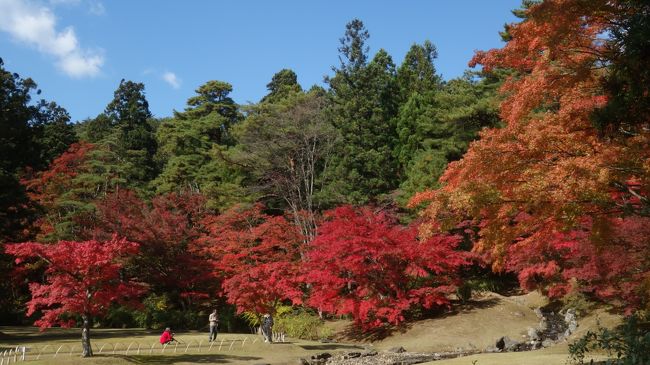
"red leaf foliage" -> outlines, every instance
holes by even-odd
[[[527,290],[541,289],[551,297],[561,297],[569,293],[576,280],[580,291],[615,304],[631,309],[639,307],[644,296],[642,291],[650,289],[650,252],[646,238],[650,236],[650,217],[604,218],[603,219],[586,218],[582,220],[579,228],[568,232],[554,232],[549,240],[540,240],[535,237],[523,239],[510,247],[506,265],[508,269],[518,273],[521,286]]]
[[[251,311],[258,313],[272,312],[278,303],[289,300],[296,304],[302,302],[302,293],[300,289],[299,272],[303,239],[299,229],[282,216],[271,216],[263,213],[263,206],[258,204],[249,209],[235,207],[217,216],[210,216],[204,221],[208,232],[199,240],[198,250],[209,257],[214,269],[223,279],[222,289],[229,303],[236,305],[238,312]]]
[[[206,214],[204,206],[205,200],[200,194],[181,194],[171,193],[154,197],[149,204],[130,191],[123,190],[108,196],[97,203],[98,219],[94,231],[88,233],[96,239],[104,239],[113,234],[117,234],[141,245],[139,256],[133,258],[136,273],[141,280],[151,285],[154,290],[177,293],[188,300],[208,298],[217,291],[218,285],[210,267],[202,257],[196,255],[190,248],[199,237],[202,227],[200,222]]]
[[[399,323],[405,320],[404,313],[416,306],[428,308],[450,304],[447,295],[455,289],[458,268],[468,263],[467,253],[456,250],[459,242],[459,237],[438,235],[423,241],[418,241],[416,228],[399,226],[389,215],[373,213],[370,208],[356,209],[348,205],[326,212],[326,220],[319,229],[319,234],[311,244],[304,270],[304,278],[312,287],[309,304],[323,311],[338,314],[351,314],[358,324],[367,328]]]
[[[136,282],[124,280],[119,273],[123,266],[122,261],[126,256],[135,254],[138,250],[138,244],[114,237],[107,241],[101,242],[92,240],[83,242],[63,241],[53,244],[43,244],[31,242],[6,245],[6,252],[16,257],[16,264],[24,264],[36,258],[44,260],[47,266],[44,283],[30,283],[31,299],[27,304],[27,316],[42,309],[44,315],[34,323],[42,328],[58,325],[65,327],[75,325],[71,315],[103,316],[113,303],[137,305],[136,299],[144,292],[143,287]]]

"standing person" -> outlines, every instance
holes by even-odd
[[[210,329],[209,338],[209,342],[216,340],[219,321],[217,311],[215,308],[212,313],[209,316],[209,331]]]
[[[272,331],[273,323],[274,325],[273,319],[269,313],[265,314],[262,320],[262,331],[264,338],[264,342],[269,343],[273,342],[272,341]]]

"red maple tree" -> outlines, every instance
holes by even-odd
[[[200,235],[202,228],[201,220],[209,213],[205,208],[205,199],[201,194],[185,193],[170,193],[154,197],[149,203],[137,196],[133,191],[122,190],[108,195],[97,203],[97,219],[92,230],[85,233],[95,239],[102,240],[116,234],[139,244],[140,248],[139,254],[131,258],[129,268],[141,281],[148,283],[153,293],[167,293],[178,299],[183,308],[188,309],[207,300],[217,291],[218,283],[209,264],[191,248]]]
[[[23,265],[31,262],[35,259],[45,261],[44,283],[33,282],[28,284],[33,298],[27,303],[27,316],[42,310],[42,316],[34,323],[42,328],[55,326],[70,327],[76,325],[76,316],[80,316],[83,321],[82,338],[83,356],[92,356],[92,349],[90,345],[90,332],[92,318],[104,315],[112,304],[118,303],[138,306],[137,299],[144,291],[142,286],[136,282],[124,279],[121,274],[124,258],[137,253],[138,244],[114,237],[108,241],[102,242],[92,240],[83,242],[63,241],[52,244],[45,244],[30,242],[6,245],[6,252],[16,257],[16,264]]]
[[[257,204],[251,208],[235,207],[220,215],[207,217],[204,222],[208,233],[200,238],[196,247],[200,252],[208,257],[216,273],[223,278],[222,291],[228,302],[235,305],[239,314],[248,311],[259,314],[264,313],[272,313],[278,304],[287,300],[296,304],[302,302],[302,293],[300,289],[299,272],[304,242],[298,228],[282,216],[271,216],[263,212],[263,205]]]
[[[430,308],[449,304],[448,295],[456,289],[458,269],[468,263],[467,253],[457,250],[459,238],[455,236],[436,235],[426,240],[418,240],[416,226],[405,227],[398,225],[393,218],[384,213],[373,213],[369,207],[357,209],[350,206],[343,206],[325,213],[326,220],[319,229],[319,234],[311,244],[304,267],[304,280],[311,285],[311,294],[308,303],[322,311],[337,314],[351,314],[356,323],[366,328],[377,327],[387,324],[398,324],[405,320],[405,313],[416,307]]]

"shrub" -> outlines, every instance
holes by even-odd
[[[647,319],[640,315],[636,314],[626,318],[621,326],[612,330],[600,327],[594,332],[590,331],[580,339],[574,343],[569,345],[570,359],[577,364],[583,364],[587,353],[591,351],[605,351],[610,359],[604,364],[611,365],[645,365],[650,364],[650,324]]]

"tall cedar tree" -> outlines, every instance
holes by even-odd
[[[602,34],[612,34],[618,26],[638,16],[636,8],[627,1],[550,0],[530,7],[523,22],[509,27],[510,41],[502,48],[476,54],[471,64],[482,64],[485,71],[501,68],[511,69],[516,73],[502,86],[505,98],[500,107],[505,124],[503,128],[484,131],[460,161],[451,164],[441,179],[446,184],[441,190],[425,192],[414,198],[412,203],[430,202],[422,214],[428,221],[420,232],[430,236],[435,230],[451,228],[469,217],[477,224],[480,233],[474,249],[488,259],[496,270],[511,269],[518,271],[523,285],[529,288],[532,281],[544,289],[551,284],[552,295],[565,295],[568,285],[557,286],[558,282],[575,276],[578,290],[604,299],[619,296],[615,304],[632,308],[647,306],[650,302],[647,289],[650,285],[650,248],[642,223],[647,215],[650,189],[650,128],[620,129],[604,135],[594,123],[601,111],[622,100],[609,94],[608,72],[625,65],[627,51],[616,37],[602,38]],[[631,251],[621,257],[619,244]],[[602,260],[601,257],[617,257],[623,260]],[[620,261],[628,266],[623,271],[618,268]],[[635,125],[647,125],[649,121],[645,120]],[[574,257],[566,261],[567,252]]]
[[[357,209],[347,205],[325,212],[326,221],[321,225],[319,234],[310,246],[304,266],[304,280],[312,287],[308,303],[322,311],[340,315],[351,315],[357,324],[365,328],[373,328],[388,325],[396,325],[404,321],[411,310],[418,308],[430,308],[449,305],[448,295],[454,292],[458,283],[458,269],[467,263],[467,252],[457,250],[459,237],[438,235],[423,241],[418,240],[416,226],[404,227],[397,224],[395,218],[383,213],[375,213],[368,207]]]
[[[92,241],[75,242],[71,241],[61,241],[55,244],[43,244],[31,242],[7,245],[5,250],[10,254],[16,256],[16,263],[27,266],[36,259],[44,261],[46,266],[43,283],[34,282],[30,283],[31,299],[27,304],[27,317],[42,310],[43,316],[34,323],[44,329],[57,325],[64,327],[71,327],[75,325],[77,316],[83,320],[82,333],[83,357],[93,356],[90,340],[90,333],[93,317],[100,317],[106,314],[110,306],[116,303],[138,305],[138,298],[143,292],[143,287],[137,283],[123,278],[121,271],[124,258],[137,252],[138,244],[114,237],[106,242]]]
[[[208,257],[215,273],[223,279],[222,292],[226,297],[228,302],[235,305],[238,313],[251,312],[258,314],[273,313],[278,304],[288,301],[298,304],[302,301],[299,278],[299,270],[304,249],[303,238],[297,228],[282,216],[270,216],[263,213],[263,207],[258,204],[248,209],[238,206],[234,207],[220,215],[207,217],[204,222],[208,233],[203,235],[196,246],[200,253]]]
[[[399,90],[395,77],[395,66],[390,56],[381,48],[368,63],[368,48],[365,43],[369,35],[362,22],[356,19],[346,24],[346,31],[339,48],[341,65],[337,68],[333,68],[335,75],[328,79],[332,104],[333,123],[342,137],[328,176],[328,193],[332,201],[362,204],[375,199],[380,195],[388,193],[397,188],[399,177],[397,165],[393,153],[397,139],[394,118],[397,113]]]
[[[153,158],[157,148],[153,127],[149,122],[152,117],[144,91],[144,84],[122,79],[117,89],[114,93],[114,98],[107,106],[104,113],[110,120],[114,127],[112,132],[115,150],[122,162],[126,180],[131,187],[144,187],[146,183],[155,177],[157,170]]]

